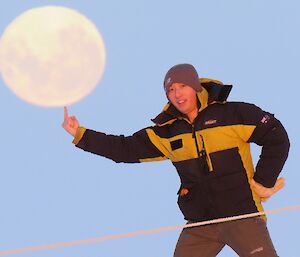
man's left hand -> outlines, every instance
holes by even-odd
[[[282,177],[278,179],[275,184],[274,187],[270,188],[265,187],[253,179],[251,181],[252,186],[256,194],[260,197],[262,202],[266,202],[271,196],[280,190],[285,186],[285,179]]]

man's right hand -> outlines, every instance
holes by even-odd
[[[74,137],[79,126],[79,123],[75,116],[73,116],[69,117],[68,110],[66,106],[64,108],[64,120],[62,124],[62,127],[70,134]]]

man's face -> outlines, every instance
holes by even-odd
[[[181,83],[174,83],[168,88],[167,92],[167,96],[169,100],[176,108],[178,110],[189,117],[190,115],[198,112],[197,102],[196,97],[196,91],[191,87]]]

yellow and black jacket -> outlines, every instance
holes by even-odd
[[[178,196],[178,204],[186,220],[199,221],[250,213],[263,210],[259,197],[253,191],[249,182],[251,178],[267,187],[273,187],[287,157],[289,149],[289,141],[286,131],[279,121],[271,114],[252,104],[237,102],[225,102],[231,89],[231,85],[224,85],[216,80],[201,79],[203,90],[197,94],[198,99],[199,113],[192,125],[170,102],[153,121],[155,125],[141,130],[130,136],[122,136],[109,135],[80,127],[77,132],[73,142],[79,148],[108,158],[118,162],[134,163],[139,162],[154,161],[170,159],[175,167],[180,177],[182,188],[188,189],[187,194]],[[255,172],[250,151],[251,141],[263,147]]]

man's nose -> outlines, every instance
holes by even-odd
[[[175,96],[176,98],[180,97],[182,93],[180,89],[176,89],[175,92]]]

